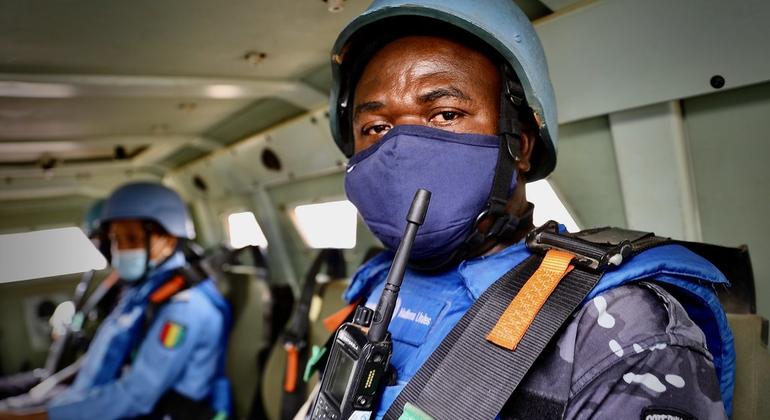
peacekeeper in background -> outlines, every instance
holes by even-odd
[[[72,326],[72,316],[61,316],[60,313],[66,310],[64,305],[59,304],[54,311],[49,321],[51,328],[51,342],[45,366],[31,371],[26,371],[7,376],[0,377],[0,401],[7,398],[23,394],[59,369],[65,352],[70,356],[75,353],[81,342],[73,343],[72,337],[67,337]],[[106,235],[102,230],[100,221],[104,200],[100,199],[90,206],[83,216],[81,228],[84,233],[98,250],[109,260],[109,245],[106,241]],[[101,283],[105,283],[97,288],[104,291],[96,309],[100,313],[105,309],[110,308],[105,313],[112,309],[114,305],[118,287],[113,287],[118,278],[111,273]],[[80,303],[83,299],[85,293],[93,281],[94,272],[84,274],[73,295],[73,300]],[[61,325],[61,319],[67,319],[66,325]],[[95,317],[98,313],[92,313]],[[65,340],[64,344],[59,342]]]
[[[105,203],[101,219],[111,245],[112,267],[118,271],[126,289],[115,308],[98,329],[73,384],[48,404],[46,413],[31,414],[29,418],[74,419],[164,418],[183,419],[226,419],[230,413],[230,383],[224,375],[224,361],[230,318],[229,308],[210,278],[190,282],[180,270],[188,265],[182,250],[184,241],[192,240],[195,234],[191,219],[181,198],[173,191],[159,184],[142,182],[124,185],[112,193]]]
[[[417,188],[433,191],[426,220],[418,234],[390,327],[397,382],[385,389],[375,416],[381,419],[400,392],[472,304],[494,281],[532,255],[522,240],[532,229],[532,205],[526,201],[526,183],[545,178],[556,165],[557,122],[554,96],[541,44],[528,18],[509,0],[378,0],[343,30],[332,50],[333,83],[330,110],[333,138],[349,159],[345,183],[346,193],[372,231],[389,250],[360,267],[344,297],[351,302],[361,299],[372,308],[377,303],[405,224],[404,218]],[[657,415],[704,419],[724,419],[731,408],[735,357],[729,328],[710,284],[725,279],[711,264],[681,247],[666,246],[641,253],[613,272],[607,273],[545,350],[501,412],[500,418],[645,418]],[[673,294],[698,296],[684,306]],[[662,271],[663,266],[677,267],[678,272]],[[692,321],[692,314],[699,314],[699,325]]]

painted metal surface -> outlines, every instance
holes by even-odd
[[[691,172],[690,158],[687,148],[687,139],[684,131],[681,109],[678,102],[670,102],[618,113],[610,114],[609,118],[628,225],[630,229],[652,231],[679,239],[697,241],[701,240],[699,216]]]
[[[762,0],[747,0],[739,2],[726,2],[719,0],[645,0],[602,0],[534,22],[543,43],[556,93],[560,124],[595,116],[707,93],[715,90],[709,83],[713,76],[720,75],[725,79],[724,90],[770,80],[770,54],[765,53],[770,39],[770,2]]]

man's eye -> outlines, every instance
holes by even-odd
[[[367,135],[375,135],[382,134],[386,132],[390,129],[390,126],[386,124],[378,124],[364,129],[364,134]]]
[[[461,116],[461,112],[451,111],[443,111],[436,114],[431,120],[438,124],[453,121]]]
[[[444,120],[449,121],[453,120],[458,117],[458,113],[450,111],[447,111],[440,113]]]

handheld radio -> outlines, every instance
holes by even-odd
[[[381,392],[383,378],[388,368],[392,352],[392,343],[388,328],[394,309],[407,264],[418,228],[424,221],[431,195],[427,190],[419,189],[416,193],[406,218],[407,222],[403,238],[398,248],[389,272],[385,286],[375,311],[363,306],[358,306],[352,322],[346,323],[339,327],[335,335],[321,383],[320,390],[313,404],[310,419],[315,420],[327,419],[334,420],[366,420],[370,419]]]

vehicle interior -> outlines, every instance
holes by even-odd
[[[369,0],[238,0],[222,3],[201,0],[129,2],[6,0],[0,4],[0,236],[81,225],[88,208],[125,182],[143,180],[161,182],[181,194],[194,218],[198,244],[214,263],[219,287],[232,306],[235,319],[227,358],[237,418],[278,419],[287,360],[285,332],[298,317],[305,317],[307,345],[323,345],[331,334],[322,322],[347,305],[341,295],[357,267],[382,248],[345,196],[343,185],[347,160],[331,138],[327,108],[331,78],[329,50],[341,29],[368,6]],[[760,419],[770,410],[763,388],[770,385],[767,320],[770,316],[770,112],[770,3],[758,0],[737,3],[712,0],[514,0],[533,21],[544,46],[557,97],[559,120],[559,161],[554,174],[527,187],[528,199],[536,204],[535,225],[556,219],[571,231],[609,225],[727,247],[718,265],[734,285],[718,291],[734,332],[738,361],[734,419]],[[0,376],[44,367],[50,344],[48,320],[57,305],[71,300],[82,275],[78,273],[0,283]],[[110,270],[97,271],[87,293],[93,293]],[[306,311],[295,311],[305,301]]]

